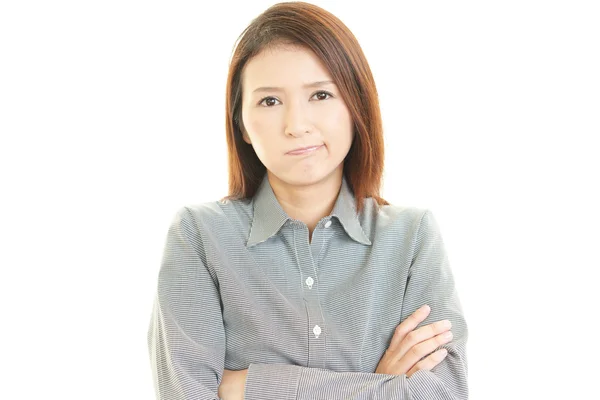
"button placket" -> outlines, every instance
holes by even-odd
[[[308,240],[308,228],[304,225],[294,227],[294,243],[296,251],[298,267],[305,278],[302,284],[307,316],[308,352],[308,359],[307,366],[314,368],[326,368],[326,361],[325,357],[326,351],[326,328],[321,307],[318,288],[318,279],[316,275],[316,270],[313,257],[313,249],[318,239],[311,245]]]
[[[327,230],[332,226],[332,220],[330,219],[322,223],[321,221],[313,233],[313,239],[311,243],[310,243],[312,255],[315,266],[318,266],[321,253],[324,245],[327,238],[331,236],[331,233],[326,233],[322,231]]]

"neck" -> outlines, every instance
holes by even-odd
[[[343,164],[331,174],[322,180],[313,184],[307,185],[294,185],[284,182],[268,172],[269,182],[278,201],[285,212],[292,218],[304,222],[307,226],[309,230],[309,237],[312,237],[312,233],[318,222],[324,217],[328,216],[332,211],[341,187],[343,172]]]

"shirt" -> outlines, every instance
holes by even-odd
[[[290,218],[280,205],[266,175],[252,199],[216,201],[181,206],[168,230],[147,337],[156,399],[218,399],[218,388],[225,370],[248,369],[244,398],[260,400],[371,399],[468,399],[466,346],[468,331],[439,227],[431,211],[423,208],[384,205],[377,209],[374,198],[366,197],[364,209],[357,213],[355,198],[344,177],[332,212],[318,222],[309,241],[309,228],[301,221]],[[420,370],[410,376],[374,373],[398,325],[425,303],[431,307],[430,315],[416,327],[447,319],[452,323],[453,341],[438,347],[447,349],[449,355],[430,371]]]

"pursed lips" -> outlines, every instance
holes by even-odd
[[[303,154],[309,153],[318,149],[324,145],[322,144],[320,145],[312,146],[301,148],[300,148],[290,151],[287,153],[286,154],[294,155]]]

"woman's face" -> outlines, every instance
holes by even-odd
[[[313,52],[301,47],[280,46],[261,52],[246,64],[242,77],[242,117],[244,129],[244,140],[252,145],[257,155],[269,172],[288,184],[305,185],[320,181],[329,176],[338,169],[343,170],[343,161],[349,150],[353,139],[353,124],[350,113],[328,71]],[[315,150],[300,154],[292,154],[288,152],[308,146],[320,146]]]

